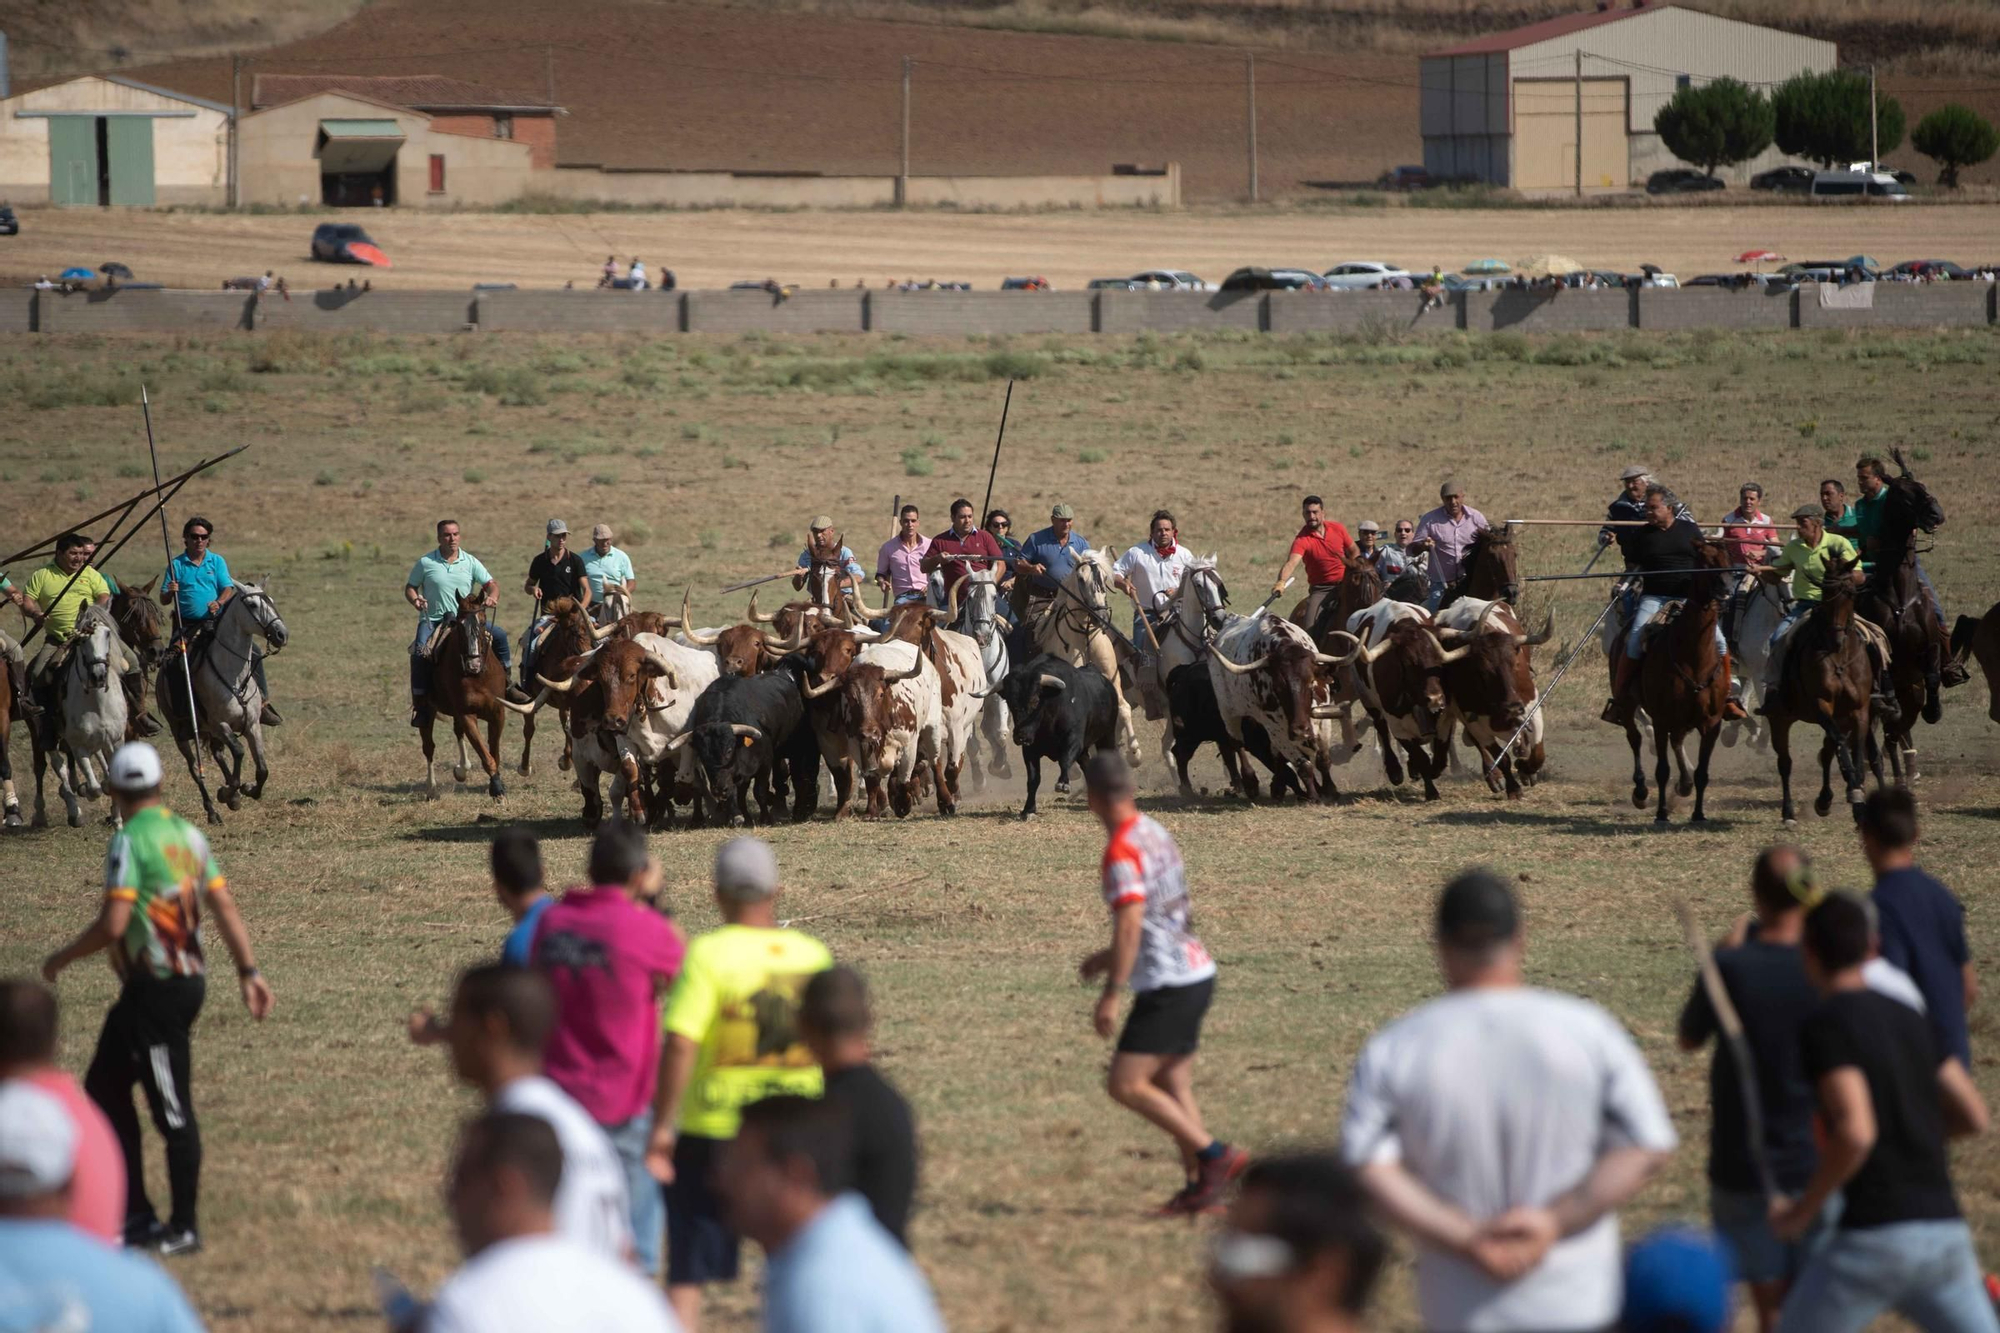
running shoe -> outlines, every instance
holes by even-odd
[[[191,1228],[180,1229],[164,1228],[157,1243],[157,1253],[163,1258],[194,1254],[203,1249],[199,1232]]]
[[[1250,1164],[1249,1154],[1240,1148],[1226,1147],[1219,1156],[1199,1163],[1199,1173],[1186,1206],[1189,1212],[1206,1212],[1221,1205],[1223,1195],[1227,1188]]]
[[[150,1249],[156,1247],[167,1232],[167,1228],[155,1217],[129,1219],[123,1228],[122,1242],[125,1247],[133,1249]]]

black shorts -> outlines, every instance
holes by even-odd
[[[729,1141],[682,1134],[677,1140],[674,1153],[674,1181],[665,1187],[668,1250],[667,1277],[668,1285],[691,1285],[735,1281],[739,1272],[740,1237],[727,1225],[724,1200],[714,1186],[713,1177],[721,1153]]]
[[[1160,988],[1137,994],[1116,1047],[1118,1053],[1174,1057],[1193,1055],[1198,1048],[1201,1025],[1211,1001],[1215,982],[1213,976],[1198,982],[1182,986]]]

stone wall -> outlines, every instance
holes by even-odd
[[[1263,329],[1264,294],[1251,292],[1116,291],[1108,290],[1097,293],[1098,332],[1112,334],[1240,329],[1255,330]]]
[[[1641,329],[1658,330],[1786,328],[1795,327],[1794,293],[1735,292],[1722,289],[1666,289],[1644,288],[1637,293],[1636,324]]]
[[[250,297],[242,292],[212,292],[129,290],[64,293],[49,291],[36,292],[40,333],[158,333],[227,331],[245,329]]]
[[[1461,305],[1453,298],[1436,307],[1425,310],[1423,297],[1415,291],[1366,291],[1331,294],[1278,290],[1267,295],[1267,330],[1276,334],[1323,332],[1348,334],[1377,333],[1394,336],[1412,333],[1437,334],[1460,328]]]
[[[957,336],[1050,333],[1093,333],[1097,299],[1089,292],[1074,293],[921,291],[870,293],[868,300],[868,326],[871,331],[914,335]]]
[[[1507,289],[1463,294],[1465,328],[1473,333],[1507,330],[1526,333],[1598,331],[1633,328],[1636,290],[1591,291],[1564,289],[1559,291]]]
[[[681,292],[579,291],[527,291],[479,293],[476,317],[481,330],[543,332],[616,332],[677,333],[683,330],[683,300]]]
[[[1797,304],[1797,324],[1801,328],[1904,327],[1957,327],[1983,325],[1993,322],[1994,284],[1944,283],[1940,284],[1874,284],[1872,305],[1867,308],[1822,308],[1815,291],[1800,291]]]
[[[865,292],[857,289],[841,290],[801,290],[781,298],[759,290],[690,291],[684,294],[686,331],[700,333],[739,334],[752,332],[802,334],[821,332],[861,332],[864,328]],[[642,292],[636,299],[649,299]]]
[[[257,329],[297,329],[305,331],[344,331],[357,329],[396,333],[447,333],[463,331],[476,324],[476,304],[471,293],[376,291],[293,292],[289,300],[269,292],[257,297],[251,308],[252,326]]]

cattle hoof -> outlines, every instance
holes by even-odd
[[[505,794],[505,787],[500,777],[496,774],[491,776],[487,785],[490,796],[497,800]]]
[[[1506,798],[1511,801],[1518,801],[1523,799],[1524,792],[1518,787],[1508,789],[1506,793]]]
[[[455,780],[461,784],[467,782],[469,777],[469,767],[465,765],[455,765],[452,770],[453,775]]]
[[[1787,815],[1781,818],[1781,826],[1787,829],[1797,829],[1799,826],[1798,820],[1793,816]]]
[[[239,811],[241,807],[241,798],[238,792],[232,790],[223,795],[223,799],[226,806],[233,811]]]

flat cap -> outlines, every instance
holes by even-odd
[[[1051,508],[1051,520],[1062,519],[1074,520],[1075,514],[1074,507],[1065,502],[1058,502]]]
[[[609,540],[613,538],[614,532],[610,525],[605,523],[597,523],[592,527],[592,540]]]
[[[827,515],[821,514],[812,518],[809,525],[811,530],[815,532],[830,530],[834,525],[833,519]]]
[[[1796,521],[1808,519],[1812,519],[1824,521],[1825,513],[1817,504],[1802,504],[1792,512],[1791,518]]]
[[[1372,519],[1364,519],[1357,526],[1357,531],[1364,532],[1374,532],[1379,533],[1381,530],[1380,525]]]
[[[1620,480],[1629,480],[1647,477],[1651,475],[1649,469],[1641,465],[1634,464],[1625,468],[1620,475]]]

